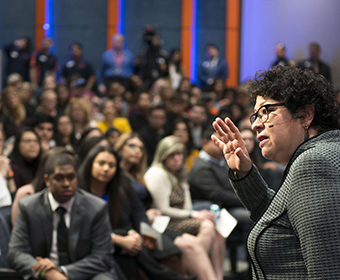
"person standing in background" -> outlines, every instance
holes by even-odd
[[[323,75],[329,81],[331,81],[331,70],[329,65],[324,62],[320,60],[321,49],[320,45],[316,42],[312,42],[309,46],[309,59],[307,59],[303,61],[298,64],[298,67],[302,69],[308,69],[314,71],[315,73]]]
[[[199,80],[203,88],[207,88],[213,84],[215,79],[222,79],[223,81],[227,78],[228,74],[228,69],[227,62],[219,57],[219,50],[217,46],[213,44],[209,44],[206,48],[206,59],[202,63],[199,68],[198,75]]]
[[[70,57],[63,66],[62,71],[62,79],[63,83],[67,83],[69,85],[72,77],[77,75],[86,80],[85,88],[89,91],[91,91],[94,85],[96,78],[94,70],[91,64],[83,59],[83,48],[81,44],[75,42],[70,45],[69,49],[70,53]]]
[[[113,82],[118,82],[122,84],[125,88],[129,85],[129,77],[133,74],[134,70],[134,55],[130,51],[123,47],[124,45],[124,36],[119,34],[112,35],[112,49],[107,50],[103,53],[101,63],[97,73],[98,85],[98,89],[101,94],[106,95],[108,92],[109,85]]]
[[[42,47],[41,50],[37,50],[33,52],[31,57],[30,64],[30,80],[34,87],[41,87],[43,81],[45,77],[51,74],[56,78],[56,72],[59,67],[57,59],[50,51],[51,47],[53,46],[53,42],[51,38],[43,37],[41,43]]]
[[[6,81],[8,76],[13,73],[19,73],[25,81],[29,81],[29,72],[30,50],[30,40],[27,36],[23,38],[20,38],[9,44],[4,47],[4,51],[6,55],[7,59],[7,63],[5,73],[4,81]]]

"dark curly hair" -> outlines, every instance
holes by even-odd
[[[320,133],[329,130],[339,128],[339,116],[337,99],[332,85],[321,75],[308,70],[303,70],[289,66],[275,66],[266,71],[258,71],[255,76],[255,79],[248,82],[248,90],[251,97],[255,102],[257,96],[261,96],[265,98],[271,98],[280,102],[284,102],[286,107],[295,119],[301,117],[300,113],[304,106],[312,104],[315,108],[315,113],[314,118],[310,126],[315,128]]]

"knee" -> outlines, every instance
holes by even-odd
[[[184,253],[191,253],[189,254],[196,253],[194,254],[199,253],[199,250],[201,246],[196,237],[189,234],[183,234],[182,236],[178,237],[174,240],[174,244]]]
[[[212,221],[208,220],[204,220],[201,224],[200,229],[200,233],[202,234],[211,235],[209,236],[213,237],[215,233],[215,225]]]

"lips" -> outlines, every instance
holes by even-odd
[[[257,139],[260,143],[259,144],[260,147],[264,144],[267,139],[269,139],[269,137],[263,135],[259,135],[258,137],[257,135]]]

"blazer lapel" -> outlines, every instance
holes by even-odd
[[[52,211],[49,203],[48,196],[48,189],[46,189],[41,197],[41,202],[37,210],[37,214],[42,216],[43,217],[39,220],[43,221],[45,221],[41,223],[42,231],[45,237],[46,243],[46,256],[49,256],[52,244],[53,221]]]
[[[71,216],[69,232],[69,253],[71,262],[77,261],[76,260],[76,248],[78,241],[79,237],[79,233],[80,233],[84,215],[85,211],[85,210],[81,193],[77,192],[76,193],[71,212]]]

